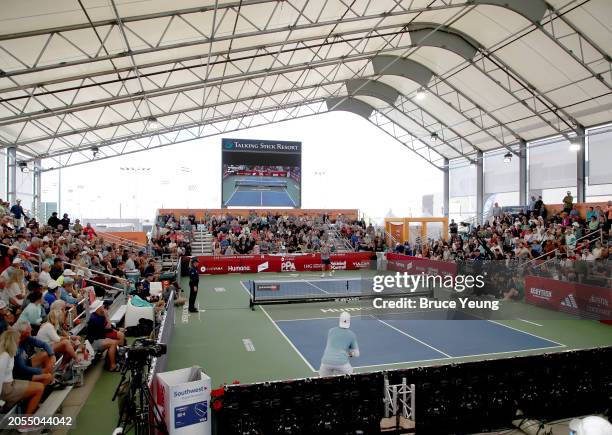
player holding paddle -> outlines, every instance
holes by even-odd
[[[342,312],[339,321],[339,326],[329,329],[326,346],[321,362],[319,373],[320,377],[333,376],[331,375],[353,374],[353,368],[349,361],[349,357],[358,357],[360,353],[355,333],[349,329],[351,316],[348,312]]]
[[[330,257],[331,253],[331,249],[328,241],[322,240],[320,251],[322,271],[321,277],[325,277],[325,271],[329,268],[329,274],[330,278],[333,274]]]

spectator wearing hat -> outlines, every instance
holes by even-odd
[[[52,303],[59,299],[58,295],[57,290],[59,286],[57,282],[56,281],[52,281],[48,283],[46,292],[44,293],[43,298],[47,306],[49,307],[53,304]]]
[[[72,277],[65,277],[63,285],[59,287],[59,293],[58,295],[60,299],[65,301],[68,305],[77,305],[79,300],[74,296],[78,295],[78,294],[74,287],[75,281]]]
[[[64,269],[64,270],[61,276],[59,276],[56,280],[59,285],[63,285],[64,282],[66,278],[69,278],[67,277],[74,279],[74,278],[76,275],[76,273],[71,269]]]
[[[109,371],[119,371],[116,362],[117,347],[119,346],[119,341],[111,338],[107,338],[107,333],[113,332],[112,328],[107,327],[104,304],[99,300],[95,300],[89,308],[91,314],[87,324],[87,339],[92,345],[96,352],[100,352],[107,350],[106,358]]]
[[[34,382],[40,382],[47,386],[55,381],[53,374],[56,359],[52,349],[48,344],[32,336],[32,326],[25,320],[19,319],[15,325],[15,329],[20,333],[18,348],[14,360],[14,373],[15,378]]]

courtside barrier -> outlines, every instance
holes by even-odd
[[[200,274],[254,273],[265,272],[320,271],[322,267],[320,254],[315,253],[311,254],[262,255],[203,256],[197,256]],[[353,270],[370,269],[371,260],[376,258],[371,252],[359,252],[355,253],[333,254],[330,257],[332,270]]]
[[[387,263],[387,269],[412,274],[441,275],[446,275],[457,276],[457,263],[446,262],[411,256],[395,253],[386,253]]]
[[[602,320],[612,320],[612,289],[607,288],[528,275],[525,279],[525,299],[528,303],[552,310],[564,312],[578,317]]]

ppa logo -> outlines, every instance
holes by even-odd
[[[287,272],[288,271],[296,271],[296,267],[294,262],[290,260],[286,260],[288,261],[283,261],[281,264],[281,271]]]

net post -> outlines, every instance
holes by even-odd
[[[255,310],[254,306],[255,290],[255,282],[253,279],[251,282],[251,292],[249,304],[251,311],[253,311]]]

